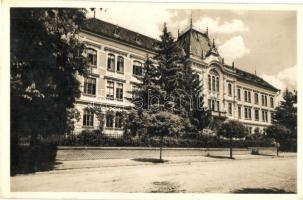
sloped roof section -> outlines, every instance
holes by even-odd
[[[260,77],[256,75],[242,70],[235,67],[236,73],[237,78],[254,83],[257,85],[261,86],[268,89],[272,90],[276,92],[280,90],[276,88]]]
[[[188,56],[190,53],[195,56],[198,57],[202,58],[202,52],[205,57],[205,54],[209,52],[211,49],[211,42],[209,38],[206,33],[203,33],[194,29],[195,28],[190,28],[179,37],[177,42],[180,47],[184,48],[184,49]]]
[[[139,33],[127,29],[95,18],[89,18],[91,19],[87,19],[83,26],[82,25],[81,29],[84,30],[100,35],[112,38],[113,39],[128,43],[148,50],[152,50],[153,51],[156,45],[157,40]]]

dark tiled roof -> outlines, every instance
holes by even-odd
[[[237,78],[242,79],[242,80],[251,82],[263,87],[277,92],[279,90],[273,86],[266,81],[264,80],[260,77],[254,74],[241,70],[237,68],[235,68],[236,72]]]
[[[204,55],[211,50],[211,42],[208,36],[204,33],[202,33],[194,29],[189,29],[179,37],[177,43],[178,43],[180,47],[184,48],[185,52],[189,55],[190,52],[193,56],[202,57],[202,51]]]
[[[154,49],[156,44],[157,40],[152,38],[133,31],[127,29],[107,22],[95,18],[91,18],[86,20],[85,24],[81,28],[84,30],[101,35],[105,36],[131,44],[145,49],[152,50]]]

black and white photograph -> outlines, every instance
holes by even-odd
[[[102,193],[122,194],[119,198],[126,198],[128,194],[156,195],[175,194],[210,194],[263,194],[264,200],[269,195],[289,194],[301,199],[299,192],[298,159],[297,153],[299,148],[297,115],[299,90],[296,76],[300,71],[299,52],[302,9],[289,5],[277,7],[248,5],[206,6],[202,3],[162,4],[144,2],[104,3],[98,1],[86,3],[81,0],[81,4],[51,5],[11,6],[7,8],[9,34],[7,38],[9,61],[1,67],[6,70],[9,87],[7,99],[9,107],[1,106],[9,111],[6,122],[9,128],[7,132],[7,160],[10,194],[35,193],[98,193],[97,198],[102,198]]]

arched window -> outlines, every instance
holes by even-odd
[[[92,111],[88,109],[84,109],[83,118],[83,126],[87,126],[92,127],[94,124],[94,115]]]
[[[118,56],[117,59],[117,72],[119,72],[123,73],[124,71],[124,58],[122,56]]]
[[[208,90],[211,91],[211,77],[212,76],[208,75]]]
[[[216,77],[216,87],[218,93],[219,91],[219,77]]]
[[[209,91],[218,92],[219,92],[219,86],[220,88],[219,81],[219,73],[214,69],[213,69],[209,71],[208,80]]]
[[[96,67],[97,65],[97,51],[94,49],[89,48],[88,50],[87,48],[87,54],[89,61],[89,65]]]
[[[216,91],[215,80],[215,76],[212,76],[212,90],[215,91]]]
[[[115,69],[115,55],[113,54],[108,54],[108,56],[107,69],[110,71],[114,71]]]

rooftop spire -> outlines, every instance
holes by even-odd
[[[256,65],[255,68],[255,75],[257,75],[256,69]]]
[[[178,24],[178,33],[177,38],[179,38],[180,33],[179,26]]]
[[[206,35],[208,35],[208,25],[206,28]]]
[[[190,24],[190,28],[192,28],[192,14],[191,12]]]

